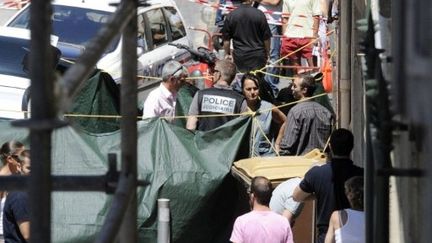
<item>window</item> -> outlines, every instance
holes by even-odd
[[[167,7],[165,8],[164,9],[164,13],[167,18],[170,25],[170,29],[172,36],[172,40],[176,40],[186,36],[186,31],[184,25],[180,16],[174,7]]]
[[[84,46],[91,39],[96,36],[97,32],[102,28],[112,14],[111,12],[102,11],[90,9],[59,5],[53,5],[53,13],[51,17],[52,20],[53,34],[59,37],[59,42],[73,45]],[[17,16],[15,20],[10,23],[8,26],[20,28],[29,28],[30,18],[30,8],[27,8]],[[105,52],[106,53],[112,52],[118,44],[120,36],[114,39],[108,48]]]
[[[27,51],[25,50],[29,48],[29,41],[24,39],[9,37],[0,37],[0,45],[2,48],[2,54],[0,58],[0,74],[5,75],[17,76],[22,77],[28,77],[27,73],[24,72],[22,63],[24,57]]]
[[[148,51],[149,41],[147,37],[146,39],[146,32],[145,19],[143,15],[138,15],[137,18],[137,46],[143,48],[143,52],[144,52]]]
[[[166,23],[161,9],[155,9],[147,12],[146,13],[146,14],[149,21],[150,30],[151,28],[152,42],[155,49],[157,47],[168,42],[167,29]]]

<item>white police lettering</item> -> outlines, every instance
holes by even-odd
[[[232,98],[225,97],[214,95],[203,95],[203,98],[201,106],[201,111],[204,112],[225,113],[234,113],[235,103],[236,105],[236,100]]]

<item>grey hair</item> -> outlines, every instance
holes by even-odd
[[[182,64],[177,61],[171,60],[164,65],[162,69],[162,81],[165,82],[170,78],[173,77],[178,77],[183,74],[186,74],[187,76],[187,70]]]
[[[220,60],[216,62],[216,64],[217,68],[221,75],[221,78],[229,84],[231,84],[235,77],[237,69],[234,63],[228,60]]]

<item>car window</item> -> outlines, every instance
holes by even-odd
[[[137,46],[143,48],[144,53],[145,52],[148,51],[149,43],[149,38],[147,37],[146,30],[145,19],[143,15],[142,14],[137,16]]]
[[[163,14],[161,9],[154,9],[146,12],[147,18],[149,21],[149,25],[151,29],[152,41],[154,48],[158,47],[159,46],[168,42],[167,27],[167,25]]]
[[[58,5],[54,5],[53,8],[52,20],[53,34],[59,37],[59,42],[67,43],[67,44],[83,46],[96,35],[99,30],[108,20],[112,13],[98,10],[89,9]],[[30,14],[30,8],[27,8],[21,12],[17,18],[10,23],[8,26],[20,28],[29,28]],[[105,52],[112,52],[118,44],[119,38],[112,42],[110,46]]]
[[[168,20],[170,27],[172,38],[172,40],[176,40],[186,36],[186,31],[184,25],[180,16],[176,9],[172,7],[167,7],[165,8],[164,9],[164,13],[166,16]]]
[[[27,40],[17,38],[5,37],[1,36],[0,39],[0,44],[2,51],[0,57],[0,74],[7,75],[23,77],[28,77],[27,73],[23,72],[23,66],[22,62],[24,57],[27,52],[26,48],[28,49],[29,45],[29,41]]]

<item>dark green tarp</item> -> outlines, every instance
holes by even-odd
[[[119,87],[108,73],[96,71],[84,84],[74,99],[71,109],[69,113],[76,115],[105,115],[118,116],[120,113],[120,94]],[[116,131],[120,128],[119,119],[99,117],[69,117],[68,119],[81,126],[84,130],[96,133],[103,133]]]
[[[233,199],[236,195],[227,179],[232,162],[248,154],[248,144],[250,121],[249,117],[240,117],[217,129],[205,133],[199,132],[195,134],[158,118],[139,122],[138,168],[139,178],[151,182],[150,186],[137,189],[138,207],[138,221],[140,242],[156,242],[157,228],[157,198],[167,198],[171,199],[172,219],[172,234],[173,242],[227,242],[227,237],[221,234],[229,232],[228,227],[232,220]],[[96,175],[105,173],[107,169],[107,153],[120,153],[120,133],[90,134],[70,126],[54,131],[52,138],[52,173],[58,175]],[[54,192],[53,196],[52,221],[53,242],[92,242],[99,231],[110,205],[111,197],[101,192]],[[0,143],[13,139],[28,141],[28,133],[26,129],[11,128],[8,122],[2,121],[0,125],[1,132]]]

